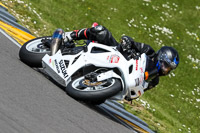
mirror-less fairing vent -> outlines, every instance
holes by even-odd
[[[129,68],[129,74],[131,74],[133,69],[133,65],[132,64]]]
[[[75,63],[78,58],[79,58],[81,54],[79,56],[75,57],[74,61],[71,63],[74,64]]]
[[[109,51],[108,50],[96,47],[93,47],[91,51],[91,53],[98,53],[111,52]]]

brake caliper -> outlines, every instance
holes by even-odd
[[[97,82],[97,78],[98,74],[94,72],[92,72],[90,73],[85,76],[85,80],[83,82],[84,85],[89,86],[97,86],[103,83],[101,82]]]

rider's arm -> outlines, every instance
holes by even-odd
[[[150,90],[151,89],[155,87],[159,82],[159,76],[156,77],[149,82],[148,86],[144,91]]]
[[[139,53],[140,51],[141,54],[144,53],[151,58],[154,57],[155,53],[154,49],[149,45],[146,44],[133,41],[132,43],[132,47],[135,48],[136,47]]]
[[[137,52],[141,54],[144,53],[150,57],[151,59],[155,54],[155,52],[152,47],[148,45],[143,43],[135,42],[131,37],[127,36],[123,36],[122,35],[121,42],[126,43],[122,45],[127,45],[128,47],[129,43],[131,44],[131,48],[135,50]],[[121,47],[120,49],[121,46],[119,46],[118,48],[120,51]]]
[[[112,34],[104,27],[100,25],[98,25],[98,26],[90,28],[84,29],[76,30],[71,33],[71,37],[75,40],[79,40],[84,39],[96,41],[99,43],[100,43],[110,46],[116,46],[118,45],[117,41],[113,38]]]

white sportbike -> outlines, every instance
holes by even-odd
[[[148,84],[145,80],[145,69],[148,57],[144,54],[141,55],[138,60],[131,59],[127,60],[115,47],[107,46],[102,44],[91,42],[87,45],[75,47],[71,47],[75,44],[69,43],[58,42],[61,43],[54,53],[55,54],[51,54],[52,50],[51,46],[53,41],[51,37],[41,37],[29,41],[22,46],[19,53],[20,60],[32,67],[39,67],[43,69],[48,75],[61,85],[65,87],[67,94],[74,98],[78,100],[89,102],[100,103],[108,99],[123,100],[125,97],[129,99],[133,99],[139,97],[144,93],[144,89],[147,88]]]

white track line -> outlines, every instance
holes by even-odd
[[[11,37],[4,31],[0,28],[0,32],[4,35],[11,41],[19,47],[21,47],[21,45],[15,40]]]

